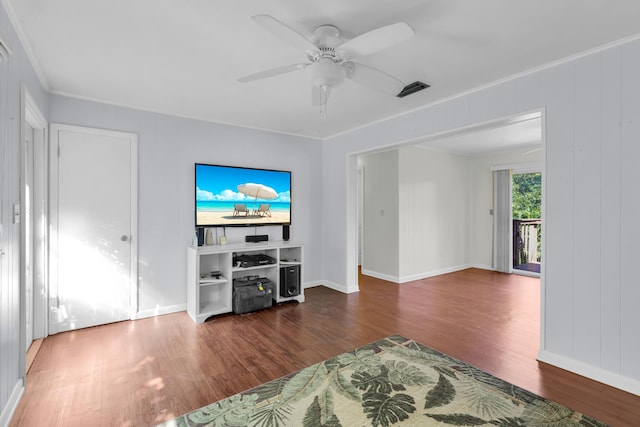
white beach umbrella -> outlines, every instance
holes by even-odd
[[[271,200],[276,198],[279,196],[274,189],[270,187],[261,184],[251,183],[247,183],[238,185],[237,190],[241,193],[254,198],[254,203],[259,199]]]

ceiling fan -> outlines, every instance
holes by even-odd
[[[376,52],[411,38],[416,33],[406,22],[400,22],[375,29],[345,42],[340,36],[340,29],[331,25],[322,25],[315,29],[313,42],[298,32],[270,15],[262,14],[250,18],[255,22],[285,41],[306,52],[307,62],[286,65],[266,70],[239,78],[238,82],[248,82],[305,69],[312,85],[312,105],[321,107],[321,112],[326,116],[326,104],[332,88],[341,84],[344,80],[348,79],[367,87],[395,96],[404,88],[405,84],[397,78],[378,69],[353,61],[353,60]]]

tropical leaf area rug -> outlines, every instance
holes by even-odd
[[[271,427],[291,426],[302,427],[406,426],[496,426],[509,427],[532,426],[556,427],[575,426],[607,426],[602,423],[494,377],[462,362],[406,338],[395,335],[308,367],[297,372],[214,403],[165,423],[161,426],[248,426]]]

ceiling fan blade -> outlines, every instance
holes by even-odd
[[[312,88],[312,106],[320,106],[327,103],[329,96],[331,92],[331,87],[326,87],[322,88],[314,85]]]
[[[378,28],[358,36],[351,40],[344,43],[335,50],[340,51],[344,51],[348,53],[350,58],[355,58],[365,56],[384,49],[413,37],[416,33],[411,26],[404,22],[399,22]]]
[[[352,71],[345,76],[354,82],[390,95],[395,96],[404,88],[405,84],[401,81],[393,76],[375,68],[359,63],[352,63]]]
[[[298,64],[292,64],[274,68],[266,70],[256,73],[245,76],[237,79],[237,81],[244,83],[274,76],[298,70],[303,69],[310,64],[303,63]]]
[[[307,51],[317,51],[318,49],[311,41],[298,32],[270,15],[263,14],[253,16],[251,19],[281,39],[286,41],[295,47]]]

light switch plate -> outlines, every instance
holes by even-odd
[[[15,224],[19,224],[20,222],[20,205],[16,203],[16,204],[13,205],[13,223]]]

